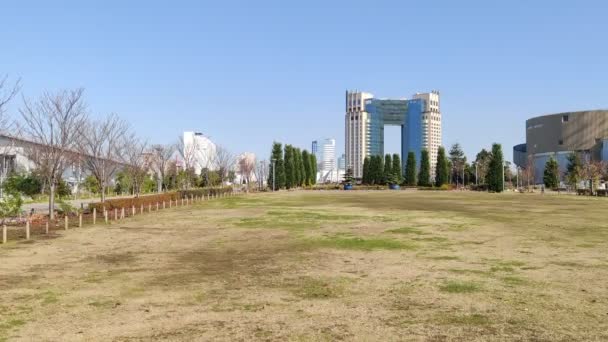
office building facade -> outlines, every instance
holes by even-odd
[[[438,148],[442,143],[442,130],[439,92],[435,91],[428,93],[417,93],[410,99],[376,99],[371,93],[346,91],[345,137],[346,168],[352,168],[354,176],[358,179],[362,177],[363,162],[366,157],[374,155],[384,155],[384,125],[393,125],[401,127],[401,152],[402,168],[404,170],[408,152],[414,152],[419,166],[421,151],[426,148],[429,152],[432,176],[434,175]]]
[[[573,153],[577,153],[585,160],[608,161],[608,110],[592,110],[590,111],[567,112],[534,117],[526,121],[526,143],[520,144],[513,147],[513,160],[515,165],[523,169],[532,168],[535,184],[543,184],[543,174],[546,162],[551,158],[555,159],[558,163],[562,181],[566,172],[568,163],[567,157]]]

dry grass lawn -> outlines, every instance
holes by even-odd
[[[499,341],[522,340],[545,341],[608,341],[608,224],[606,220],[608,200],[570,196],[544,196],[540,195],[385,191],[381,192],[298,192],[251,195],[212,201],[137,217],[116,223],[61,232],[61,236],[0,246],[0,340],[49,341],[85,341],[214,340],[327,341],[344,340],[367,341]]]

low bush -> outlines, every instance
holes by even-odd
[[[159,194],[147,195],[136,197],[127,198],[109,199],[102,203],[101,202],[89,203],[89,210],[93,210],[94,207],[99,212],[103,212],[104,209],[109,210],[124,208],[130,208],[134,205],[137,209],[142,206],[155,205],[159,203],[179,200],[183,198],[199,197],[204,196],[214,196],[232,192],[232,187],[225,187],[221,188],[202,188],[163,193]]]
[[[454,190],[455,188],[455,186],[451,184],[445,184],[439,187],[431,186],[433,187],[420,187],[416,188],[419,190],[426,191],[443,191]]]

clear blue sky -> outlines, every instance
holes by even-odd
[[[235,152],[251,151],[266,159],[273,139],[310,149],[310,141],[319,137],[336,137],[339,151],[344,149],[344,90],[351,89],[366,90],[380,97],[408,97],[417,91],[441,90],[445,146],[459,141],[469,157],[493,142],[501,142],[510,161],[512,145],[525,141],[524,119],[543,113],[608,107],[608,4],[604,1],[302,1],[56,1],[13,1],[2,4],[1,14],[0,73],[22,78],[25,96],[38,96],[42,91],[85,86],[91,110],[99,115],[114,111],[131,122],[138,133],[154,142],[171,142],[184,130],[200,130]],[[389,130],[387,151],[398,151],[396,130]]]

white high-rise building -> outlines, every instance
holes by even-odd
[[[402,168],[404,168],[408,153],[414,152],[419,165],[422,150],[428,149],[431,169],[431,177],[434,177],[438,149],[441,144],[441,125],[440,94],[436,91],[415,94],[412,99],[377,99],[370,93],[346,91],[345,142],[346,168],[352,168],[355,178],[361,178],[363,173],[363,163],[366,157],[375,155],[384,156],[384,125],[401,126],[401,152]]]
[[[365,101],[373,98],[373,94],[362,92],[346,92],[345,139],[346,168],[352,168],[354,176],[358,178],[362,177],[362,171],[363,162],[368,153],[368,146],[370,142],[368,130],[369,126],[369,119],[368,114],[365,110]]]
[[[199,132],[183,132],[183,150],[180,152],[183,160],[184,166],[192,167],[197,175],[200,175],[203,168],[207,168],[212,171],[216,169],[214,158],[216,151],[216,146],[210,139]]]
[[[327,138],[319,140],[315,140],[312,145],[317,147],[317,151],[316,156],[318,165],[319,179],[320,182],[333,182],[337,181],[337,167],[335,151],[335,139],[331,138]]]
[[[421,130],[422,132],[422,146],[428,150],[429,154],[431,170],[431,176],[434,177],[436,168],[438,148],[442,145],[442,130],[440,104],[440,94],[436,90],[429,93],[418,93],[413,96],[414,99],[420,99],[424,101],[425,105],[422,114]]]

